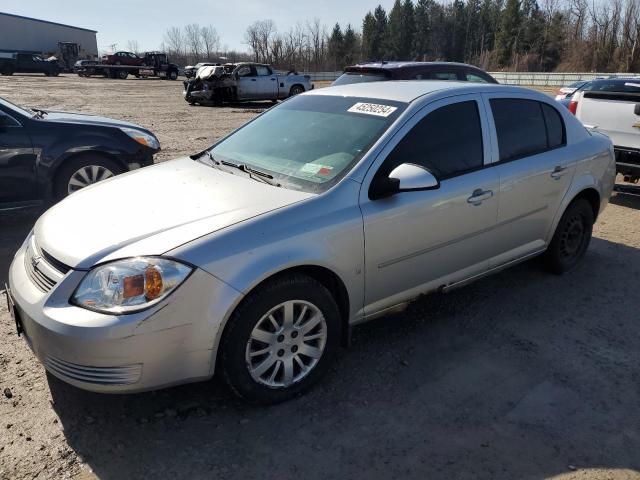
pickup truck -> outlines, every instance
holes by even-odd
[[[585,88],[576,92],[569,103],[569,110],[588,128],[595,129],[609,136],[613,143],[616,159],[617,172],[623,176],[626,182],[637,183],[640,179],[640,78],[609,78],[611,79],[594,80]]]
[[[290,72],[284,75],[276,74],[270,65],[255,63],[238,63],[216,66],[201,67],[196,74],[195,78],[185,81],[183,95],[186,101],[191,104],[210,105],[219,105],[225,102],[233,102],[267,100],[275,101],[299,94],[309,90],[314,89],[309,76]]]
[[[11,75],[14,73],[43,73],[47,76],[56,76],[61,72],[57,61],[51,61],[43,59],[40,55],[35,54],[17,53],[4,53],[0,52],[0,73],[3,75]]]

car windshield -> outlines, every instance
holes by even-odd
[[[0,98],[0,105],[5,107],[15,112],[25,116],[30,117],[34,116],[36,112],[26,108],[20,107],[2,98]]]
[[[577,81],[567,86],[566,88],[575,88],[575,89],[579,88],[586,83],[588,83],[582,80],[581,81]]]
[[[377,73],[369,72],[365,73],[353,72],[346,72],[333,82],[332,86],[344,85],[356,83],[372,82],[379,81],[384,81],[388,79],[384,73]]]
[[[406,107],[405,103],[384,100],[342,97],[326,95],[302,95],[294,97],[267,111],[216,145],[210,152],[214,159],[248,167],[269,174],[284,187],[314,193],[323,192],[339,181],[387,129]]]

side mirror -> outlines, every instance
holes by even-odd
[[[372,200],[375,200],[391,196],[397,193],[415,191],[423,191],[436,189],[440,187],[439,181],[427,168],[417,165],[409,163],[404,163],[395,168],[389,175],[388,178],[381,178],[375,181],[372,185],[369,196]]]

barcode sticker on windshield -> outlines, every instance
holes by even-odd
[[[393,113],[398,108],[391,106],[378,104],[366,103],[358,102],[348,109],[348,112],[365,114],[378,116],[383,117],[387,117]]]

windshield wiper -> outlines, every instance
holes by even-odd
[[[49,113],[45,110],[44,110],[37,108],[31,108],[31,110],[35,112],[35,113],[38,118],[42,118]]]
[[[252,167],[248,167],[246,164],[229,162],[224,160],[217,161],[213,157],[212,153],[209,151],[209,158],[216,163],[235,168],[243,172],[248,174],[250,178],[277,187],[281,187],[281,184],[274,180],[274,177],[270,174],[266,172],[261,171]]]

